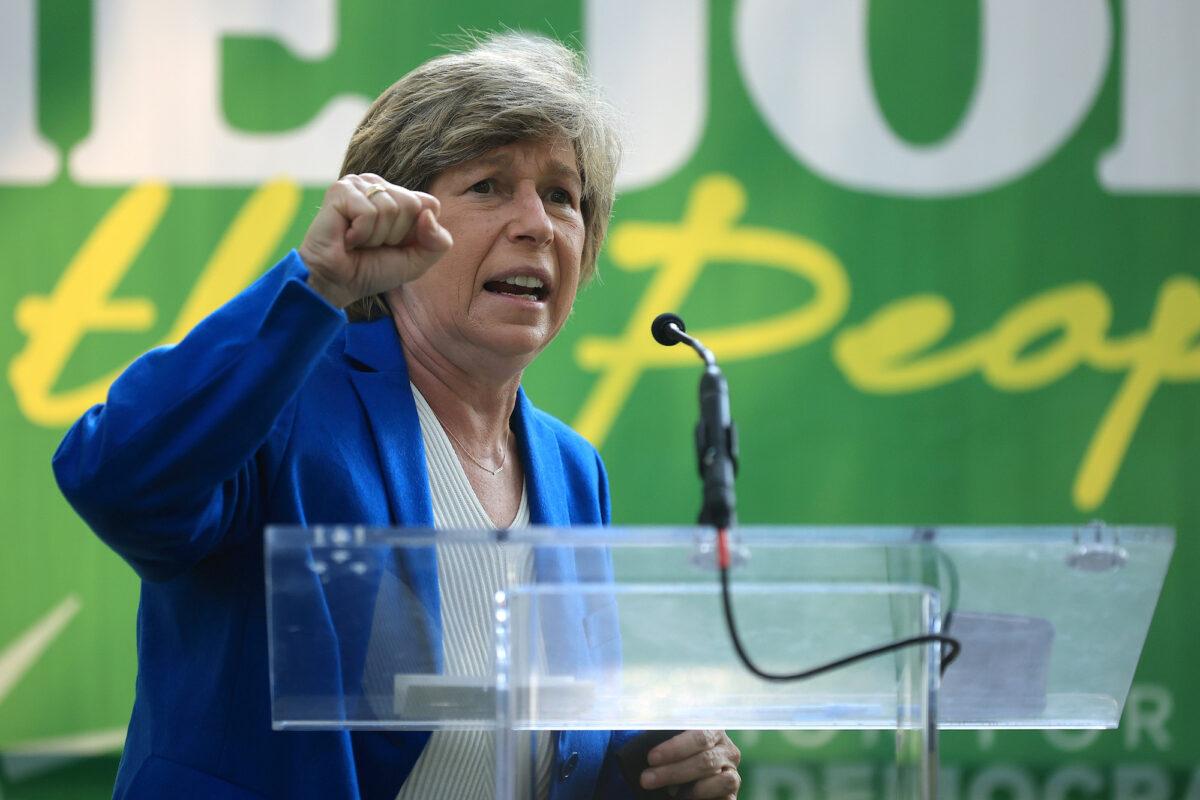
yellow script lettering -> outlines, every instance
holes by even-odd
[[[1103,501],[1152,396],[1163,381],[1186,382],[1200,379],[1200,343],[1196,340],[1200,331],[1200,281],[1189,275],[1176,275],[1165,281],[1159,292],[1149,328],[1144,334],[1134,334],[1119,342],[1105,344],[1090,354],[1089,361],[1099,369],[1118,371],[1128,367],[1128,373],[1089,444],[1072,490],[1074,502],[1082,509],[1089,510]]]
[[[575,429],[600,447],[643,370],[690,365],[695,357],[676,348],[664,348],[654,343],[647,333],[654,317],[665,309],[679,308],[708,261],[738,262],[781,269],[807,280],[815,292],[805,305],[759,322],[696,333],[725,360],[755,357],[790,349],[820,336],[839,322],[849,302],[849,284],[843,267],[834,255],[813,241],[785,232],[735,225],[746,209],[746,190],[730,176],[710,175],[700,180],[692,190],[683,220],[678,223],[626,222],[614,229],[608,251],[613,262],[624,270],[659,269],[631,315],[625,333],[617,338],[583,337],[576,348],[576,361],[583,369],[602,373],[574,422]]]
[[[1089,443],[1071,492],[1078,509],[1090,512],[1105,499],[1151,396],[1164,380],[1179,382],[1200,379],[1200,348],[1195,341],[1200,329],[1200,283],[1188,275],[1171,277],[1161,288],[1149,329],[1114,342],[1106,338],[1111,316],[1110,301],[1099,287],[1089,283],[1077,283],[1048,291],[1010,310],[989,330],[933,353],[929,351],[947,335],[953,321],[953,309],[945,299],[931,294],[905,298],[882,308],[862,324],[838,334],[833,347],[834,360],[850,382],[863,391],[879,393],[911,392],[947,383],[979,370],[991,385],[1003,391],[1028,391],[1056,381],[1084,362],[1102,371],[1127,372],[1126,378]]]
[[[93,404],[103,401],[108,388],[121,369],[74,389],[55,393],[54,388],[66,364],[84,337],[91,331],[147,331],[156,320],[156,306],[146,298],[112,298],[113,291],[131,267],[167,208],[171,191],[163,184],[143,184],[130,189],[109,211],[76,254],[49,296],[27,296],[17,303],[15,314],[16,327],[28,337],[25,347],[9,362],[8,377],[22,412],[33,423],[54,427],[69,424]],[[263,185],[248,199],[213,253],[162,345],[180,340],[201,318],[253,280],[293,219],[301,193],[291,181],[279,180]]]

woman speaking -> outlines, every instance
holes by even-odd
[[[591,278],[612,207],[618,145],[610,117],[574,52],[546,39],[509,33],[422,64],[379,96],[352,137],[341,171],[298,248],[173,346],[146,353],[114,382],[105,403],[89,410],[68,432],[53,461],[62,492],[98,535],[130,563],[141,578],[136,698],[115,791],[117,798],[483,798],[492,794],[491,764],[466,731],[410,734],[271,731],[262,538],[264,525],[337,523],[448,528],[596,525],[609,523],[608,483],[599,456],[583,438],[533,406],[519,386],[523,371],[563,327],[581,284]],[[591,730],[540,736],[525,790],[540,798],[628,797],[610,753],[622,736]],[[654,748],[641,787],[697,799],[735,796],[739,785],[737,748],[720,731],[688,731]],[[460,607],[462,614],[445,616],[445,637],[482,653],[490,644],[453,622],[489,613],[472,599],[486,579],[464,563],[437,566],[443,607]]]

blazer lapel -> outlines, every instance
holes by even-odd
[[[355,363],[350,366],[351,381],[364,409],[381,464],[392,525],[399,527],[432,529],[434,525],[423,440],[400,341],[390,317],[367,323],[354,323],[347,326],[345,356]],[[396,614],[409,620],[422,620],[427,647],[416,651],[427,653],[432,661],[412,665],[412,671],[440,672],[442,658],[440,608],[435,547],[405,550],[395,561],[400,581],[414,594],[422,609],[396,609]]]
[[[571,523],[561,452],[554,431],[540,420],[524,392],[520,389],[514,416],[514,424],[521,446],[532,525],[568,527]],[[546,598],[538,605],[549,670],[554,674],[576,675],[590,657],[583,635],[582,622],[586,612],[583,597],[568,593],[555,599]],[[535,548],[534,561],[537,583],[544,584],[570,585],[578,582],[574,552],[568,547],[542,545]]]
[[[351,380],[363,406],[383,468],[392,521],[395,526],[433,528],[432,502],[428,486],[425,454],[418,418],[400,342],[390,319],[382,319],[368,323],[354,323],[347,326],[346,356],[366,368],[350,371]]]
[[[538,418],[535,410],[522,389],[519,389],[514,416],[514,424],[520,445],[524,467],[531,526],[568,527],[571,523],[562,459],[557,440],[552,429]],[[534,564],[538,582],[546,583],[572,583],[577,579],[573,555],[564,547],[540,546],[535,548]]]
[[[564,478],[564,470],[556,436],[552,430],[538,418],[523,389],[519,388],[513,419],[513,426],[518,439],[525,475],[531,525],[554,526],[569,526],[571,521]]]

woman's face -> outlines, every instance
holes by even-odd
[[[478,158],[451,168],[434,179],[429,191],[441,201],[440,223],[453,235],[453,248],[420,278],[398,287],[389,295],[394,308],[403,308],[423,340],[459,365],[496,364],[522,368],[553,339],[569,316],[578,287],[585,231],[580,205],[581,181],[573,147],[564,138],[544,142],[520,142],[494,149]]]

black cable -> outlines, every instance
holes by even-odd
[[[945,671],[957,658],[961,650],[961,643],[955,638],[939,634],[929,634],[898,640],[873,648],[857,652],[836,660],[794,673],[774,673],[763,670],[751,659],[742,642],[735,622],[729,585],[729,570],[728,559],[719,556],[719,567],[724,615],[732,643],[739,658],[745,667],[755,675],[766,680],[780,682],[805,680],[870,658],[907,647],[935,643],[940,643],[943,647],[940,673],[944,675]],[[718,543],[718,554],[727,553],[727,548],[723,542]],[[722,541],[726,535],[726,531],[718,531],[718,536]]]
[[[759,668],[749,656],[740,638],[734,618],[729,587],[730,556],[726,530],[734,523],[735,492],[734,484],[737,468],[737,444],[736,429],[730,416],[727,384],[714,355],[696,338],[687,334],[683,320],[675,314],[665,313],[656,317],[651,326],[652,335],[658,343],[670,347],[683,341],[700,356],[707,366],[699,384],[701,413],[696,435],[697,454],[703,485],[703,501],[699,519],[700,524],[716,526],[717,532],[717,559],[720,575],[724,613],[728,630],[737,655],[747,669],[758,677],[771,681],[804,680],[867,659],[907,647],[935,643],[941,644],[941,675],[961,653],[961,641],[947,635],[957,599],[957,576],[952,563],[947,562],[953,596],[943,623],[943,634],[929,634],[898,640],[795,673],[772,673]]]
[[[936,555],[939,565],[945,567],[948,581],[948,589],[946,593],[946,612],[942,618],[941,631],[943,635],[948,635],[957,609],[959,597],[959,579],[958,572],[953,560],[940,548],[935,548]],[[946,668],[958,655],[958,651],[954,652],[954,657],[947,662],[947,649],[944,645],[942,652],[943,665],[942,670],[943,675]],[[961,641],[958,648],[961,650]],[[941,587],[939,579],[939,592]]]

